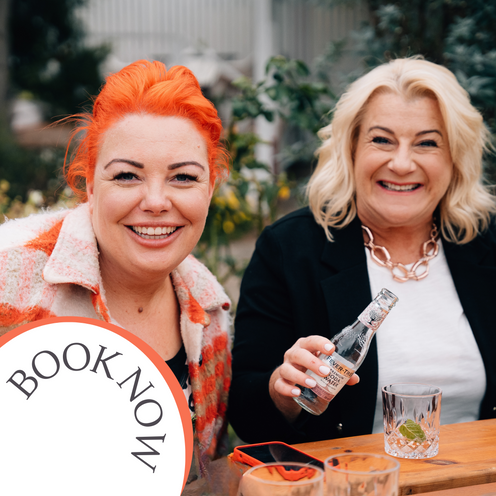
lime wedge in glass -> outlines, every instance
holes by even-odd
[[[405,423],[399,427],[399,431],[402,435],[408,439],[417,441],[422,442],[426,440],[426,436],[421,426],[409,418]]]

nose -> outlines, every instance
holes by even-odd
[[[172,206],[172,202],[169,188],[164,184],[158,181],[147,185],[144,189],[144,194],[139,207],[144,211],[157,215],[171,210]]]
[[[411,148],[406,144],[400,144],[396,149],[388,165],[389,169],[396,173],[397,175],[402,176],[406,175],[412,172],[416,169],[416,165]]]

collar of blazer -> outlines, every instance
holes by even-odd
[[[346,270],[361,264],[366,263],[366,258],[360,219],[356,216],[349,225],[341,229],[332,229],[334,241],[332,242],[326,241],[321,258],[321,262],[333,268],[337,271]]]
[[[333,335],[354,321],[372,299],[368,274],[366,257],[360,220],[356,217],[349,225],[342,229],[333,229],[334,241],[330,242],[326,240],[321,257],[321,263],[330,267],[335,273],[331,276],[321,281],[321,285],[328,310],[331,333]]]

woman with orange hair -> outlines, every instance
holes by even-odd
[[[2,224],[0,231],[0,335],[22,324],[53,316],[78,316],[98,319],[119,325],[148,343],[169,365],[182,385],[191,409],[200,446],[200,462],[217,453],[224,433],[227,391],[230,382],[229,299],[213,275],[190,254],[202,235],[214,186],[228,174],[227,155],[220,142],[222,125],[214,107],[203,95],[196,79],[187,68],[177,66],[168,70],[159,62],[137,61],[109,77],[95,101],[92,114],[74,116],[84,134],[71,161],[66,160],[65,179],[82,202],[77,208],[39,214]]]

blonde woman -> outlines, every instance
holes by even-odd
[[[493,309],[496,293],[496,229],[493,222],[496,201],[483,184],[481,159],[490,139],[482,119],[452,73],[445,68],[417,58],[396,60],[380,66],[353,83],[337,104],[331,124],[319,132],[323,142],[318,152],[319,163],[308,185],[309,207],[288,215],[263,231],[243,281],[237,315],[233,356],[233,374],[228,415],[233,426],[243,441],[254,442],[276,439],[294,443],[382,432],[382,406],[379,387],[392,382],[422,382],[435,384],[443,389],[442,424],[496,417],[496,337]],[[315,357],[316,352],[333,353],[330,338],[354,320],[383,286],[399,296],[399,304],[381,327],[360,370],[360,382],[354,387],[344,388],[318,418],[303,411],[292,398],[301,394],[298,384],[312,388],[316,382],[304,372],[309,368],[322,377],[330,371]],[[348,384],[358,383],[356,374]]]

